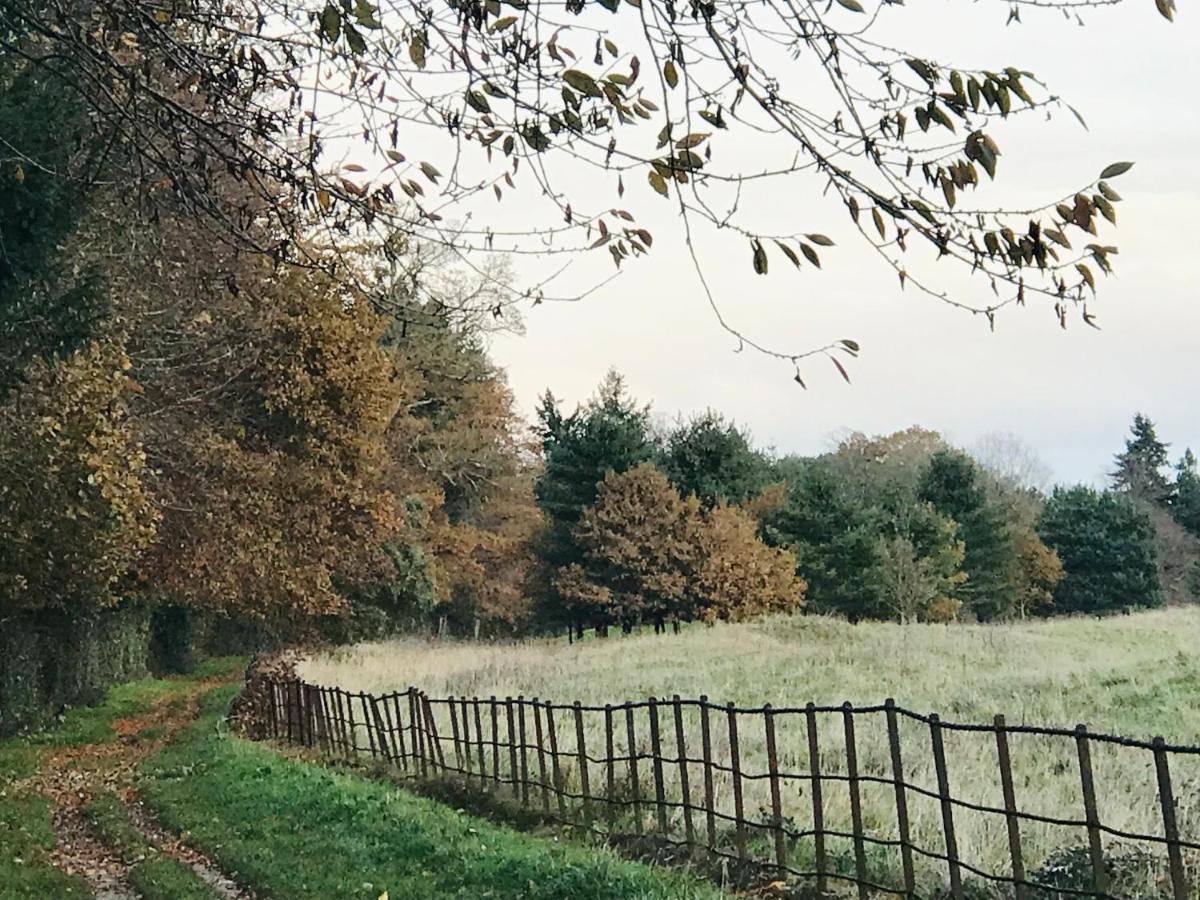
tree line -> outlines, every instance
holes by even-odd
[[[859,618],[908,622],[990,621],[1071,613],[1103,614],[1195,600],[1200,591],[1200,478],[1190,449],[1169,474],[1166,450],[1146,416],[1135,416],[1131,436],[1117,458],[1110,488],[1058,485],[1046,492],[1036,484],[1029,452],[1007,440],[973,455],[951,445],[937,433],[917,426],[885,436],[847,435],[832,451],[813,457],[775,455],[754,447],[746,432],[712,410],[665,428],[655,427],[649,408],[631,398],[620,376],[610,372],[591,399],[567,415],[549,391],[537,411],[544,459],[534,492],[547,523],[533,544],[540,574],[537,615],[543,624],[601,630],[643,622],[736,620],[768,611],[800,609]]]

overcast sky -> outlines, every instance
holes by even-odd
[[[897,7],[892,14],[901,36],[928,52],[955,43],[940,59],[962,66],[1031,69],[1081,112],[1091,129],[1085,132],[1069,114],[1045,123],[1039,114],[996,130],[1003,152],[996,196],[1045,201],[1070,192],[1116,160],[1135,160],[1135,168],[1112,183],[1126,199],[1119,206],[1119,228],[1101,236],[1120,247],[1115,277],[1105,278],[1095,311],[1103,331],[1088,330],[1076,317],[1064,333],[1045,302],[1001,312],[992,334],[984,321],[899,288],[894,274],[857,242],[845,214],[820,205],[821,183],[802,176],[766,201],[788,211],[815,209],[811,230],[829,234],[839,245],[823,254],[824,269],[754,275],[744,243],[715,237],[701,242],[704,269],[729,320],[752,336],[792,351],[846,336],[860,342],[863,355],[849,366],[854,385],[846,385],[827,360],[817,359],[803,369],[809,390],[800,390],[788,366],[749,351],[740,353],[708,309],[674,223],[661,211],[651,256],[625,265],[619,277],[580,303],[545,304],[526,312],[524,337],[497,336],[491,345],[526,415],[547,386],[571,405],[587,397],[610,365],[625,373],[632,390],[666,416],[714,407],[747,427],[759,444],[784,452],[817,453],[843,428],[879,434],[919,423],[968,446],[988,432],[1012,432],[1041,455],[1059,480],[1101,481],[1135,411],[1151,415],[1176,456],[1187,444],[1200,449],[1200,274],[1200,152],[1200,101],[1200,16],[1183,4],[1174,26],[1157,16],[1152,0],[1129,0],[1117,9],[1090,12],[1084,29],[1057,14],[1025,12],[1026,24],[1004,27],[1003,5],[954,1]],[[582,269],[587,278],[611,275],[612,264],[603,248]],[[657,198],[642,184],[625,201],[652,213]],[[538,262],[516,261],[517,275],[533,278]]]

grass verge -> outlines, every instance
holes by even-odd
[[[84,809],[83,813],[93,831],[105,844],[115,850],[130,868],[128,881],[144,900],[216,900],[220,896],[185,863],[162,854],[131,822],[128,810],[118,797],[110,793],[98,794]]]
[[[10,795],[7,790],[0,789],[0,898],[7,900],[40,900],[51,897],[91,897],[86,883],[81,879],[66,875],[51,864],[46,853],[54,847],[55,841],[49,804],[45,797],[38,795]]]
[[[386,891],[391,900],[438,898],[520,898],[590,900],[632,900],[637,897],[687,900],[717,897],[716,889],[689,876],[624,860],[609,851],[526,835],[387,785],[279,755],[266,747],[219,732],[218,724],[235,688],[212,691],[203,701],[201,717],[141,767],[143,794],[165,824],[189,834],[189,839],[228,871],[236,872],[263,896],[295,898],[378,898]]]

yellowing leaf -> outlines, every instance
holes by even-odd
[[[663,72],[664,78],[669,87],[673,89],[678,85],[678,73],[675,65],[672,60],[668,60],[663,67]]]

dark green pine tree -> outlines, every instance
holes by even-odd
[[[1153,421],[1141,413],[1136,413],[1131,428],[1131,436],[1126,439],[1125,450],[1115,457],[1116,468],[1110,475],[1117,490],[1129,493],[1135,499],[1159,505],[1169,503],[1171,496],[1171,486],[1162,471],[1168,466],[1168,445],[1158,439]]]
[[[1173,488],[1172,513],[1176,521],[1195,536],[1200,537],[1200,472],[1197,467],[1197,460],[1190,447],[1185,452],[1176,467],[1176,475]]]
[[[562,414],[556,399],[548,390],[542,398],[537,413],[543,448],[544,468],[535,488],[537,502],[547,516],[549,524],[537,550],[542,561],[552,570],[568,564],[582,562],[582,552],[571,535],[583,511],[595,502],[599,484],[610,471],[623,472],[655,457],[655,448],[650,432],[649,409],[628,395],[622,375],[610,370],[592,398],[569,415]]]
[[[775,467],[775,475],[787,485],[786,501],[778,508],[767,511],[762,518],[763,537],[769,544],[790,548],[797,556],[797,572],[809,583],[805,604],[808,611],[846,615],[850,620],[891,618],[891,612],[880,588],[882,563],[880,536],[886,528],[888,515],[876,505],[862,503],[857,491],[840,469],[823,460],[788,459]]]
[[[764,487],[768,479],[769,465],[764,456],[753,448],[743,432],[714,411],[708,411],[679,425],[666,437],[661,458],[661,467],[682,496],[695,495],[707,509],[721,501],[737,504],[748,500]]]
[[[1165,600],[1160,581],[1154,528],[1146,508],[1134,502],[1129,495],[1108,491],[1099,492],[1089,486],[1057,487],[1044,506],[1039,531],[1044,542],[1057,552],[1064,569],[1064,577],[1055,588],[1053,609],[1058,613],[1084,613],[1100,615],[1140,608],[1162,606]]]
[[[918,497],[958,523],[958,535],[965,545],[965,556],[962,568],[969,578],[959,592],[968,607],[982,620],[996,619],[1009,614],[1016,608],[1020,592],[1018,548],[1012,526],[1002,506],[989,497],[977,466],[969,457],[957,450],[939,450],[932,455],[918,485]]]

